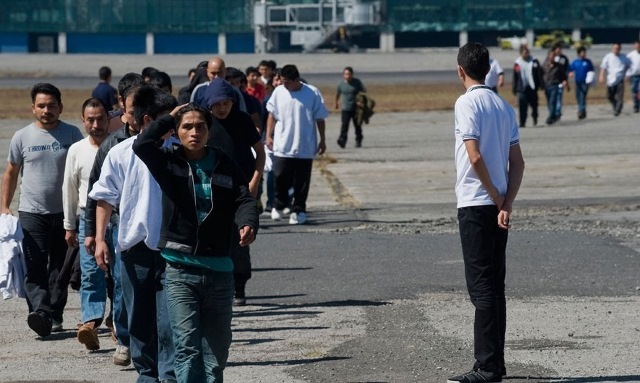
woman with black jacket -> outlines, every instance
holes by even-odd
[[[220,149],[206,146],[213,118],[208,112],[192,104],[176,108],[168,115],[159,118],[140,134],[133,145],[133,150],[147,166],[163,192],[163,221],[159,246],[162,255],[167,261],[166,278],[168,307],[175,348],[175,371],[178,382],[221,381],[231,341],[232,302],[234,293],[233,266],[230,253],[234,220],[239,230],[241,247],[253,243],[258,229],[258,213],[256,199],[249,194],[246,178],[236,163]],[[160,148],[161,137],[174,128],[181,144],[170,148]]]

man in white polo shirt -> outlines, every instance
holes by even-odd
[[[467,287],[471,301],[475,308],[474,335],[474,351],[475,363],[472,371],[450,378],[449,382],[474,383],[479,382],[501,382],[505,373],[504,350],[506,322],[505,275],[506,248],[511,210],[522,180],[524,164],[519,144],[518,124],[512,107],[504,100],[483,83],[490,66],[488,49],[477,43],[470,43],[460,48],[458,55],[458,75],[467,90],[465,94],[459,97],[455,105],[455,153],[457,176],[456,189],[459,226]]]

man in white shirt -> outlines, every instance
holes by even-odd
[[[282,219],[284,207],[289,206],[289,189],[293,186],[293,199],[291,203],[291,214],[289,220],[289,224],[303,224],[307,221],[306,208],[306,201],[308,196],[313,160],[317,154],[322,154],[326,151],[325,134],[325,119],[329,113],[325,106],[322,96],[318,89],[310,85],[301,82],[298,70],[295,65],[285,65],[281,70],[282,86],[276,87],[267,104],[268,115],[266,140],[267,146],[274,152],[273,169],[275,177],[276,195],[271,215],[271,219],[278,220]]]
[[[494,92],[498,93],[498,88],[503,87],[504,83],[504,72],[499,63],[496,59],[492,58],[490,60],[490,69],[485,78],[485,85],[492,89]]]
[[[613,43],[611,52],[605,55],[600,66],[599,82],[604,84],[606,73],[607,97],[612,105],[615,116],[619,116],[623,108],[624,96],[624,81],[625,75],[630,66],[630,61],[625,55],[621,54],[621,43]]]
[[[133,136],[118,144],[109,151],[103,164],[99,180],[94,185],[88,196],[97,201],[95,251],[94,255],[99,266],[106,271],[110,257],[106,239],[106,231],[114,205],[119,207],[118,240],[115,251],[121,251],[122,272],[121,279],[124,299],[128,315],[131,360],[139,375],[138,382],[155,381],[175,381],[173,340],[166,307],[166,292],[164,286],[165,262],[157,248],[162,220],[161,190],[146,166],[132,150],[132,145],[137,136]],[[167,113],[177,106],[177,102],[173,96],[153,86],[143,86],[136,91],[133,101],[136,124],[142,130],[158,117]]]
[[[470,372],[449,378],[448,382],[472,383],[489,382],[500,382],[506,373],[504,353],[506,325],[505,270],[506,249],[512,206],[520,186],[524,169],[524,163],[519,143],[519,132],[513,108],[504,100],[483,83],[489,68],[489,54],[485,47],[477,43],[467,43],[458,53],[458,76],[466,89],[466,93],[459,97],[455,105],[455,154],[457,178],[455,189],[457,198],[458,216],[466,281],[470,299],[475,308],[474,331],[474,367]]]
[[[99,268],[92,254],[88,253],[84,245],[85,229],[85,210],[89,177],[98,148],[109,133],[109,119],[103,102],[96,98],[90,98],[82,104],[82,123],[87,133],[87,137],[71,146],[67,154],[62,192],[64,216],[65,239],[69,247],[79,247],[79,252],[81,272],[81,283],[80,287],[82,326],[78,329],[77,338],[89,350],[96,350],[100,348],[97,330],[104,318],[107,295],[107,286],[105,272]],[[78,228],[76,222],[80,223]]]
[[[627,57],[630,61],[630,67],[627,74],[630,78],[630,83],[634,114],[640,112],[640,40],[636,40],[634,45],[635,49],[628,54],[627,53]]]

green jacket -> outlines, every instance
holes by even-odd
[[[374,115],[375,101],[365,93],[361,92],[356,97],[356,101],[355,122],[361,126],[363,122],[368,124],[370,117]]]

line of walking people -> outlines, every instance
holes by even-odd
[[[587,50],[584,46],[576,48],[577,58],[571,61],[562,53],[562,46],[559,42],[553,45],[545,59],[542,63],[531,55],[530,49],[526,45],[520,46],[520,55],[515,61],[512,88],[512,92],[518,97],[519,122],[521,129],[526,126],[529,106],[531,110],[531,117],[535,127],[538,122],[538,91],[543,89],[546,97],[548,110],[547,125],[551,125],[559,121],[562,117],[563,95],[571,90],[571,78],[575,89],[576,99],[578,107],[577,118],[582,119],[587,118],[587,95],[591,86],[595,85],[596,81],[602,84],[606,84],[606,96],[611,104],[614,116],[619,116],[622,111],[624,100],[625,79],[629,77],[633,109],[634,113],[638,113],[640,109],[640,41],[636,41],[633,50],[626,55],[621,53],[621,43],[612,44],[611,52],[603,57],[598,75],[592,62],[587,56]]]
[[[57,282],[68,248],[78,248],[80,269],[81,322],[77,327],[77,339],[89,350],[100,349],[99,327],[106,321],[116,341],[113,363],[124,367],[132,363],[138,373],[137,382],[188,382],[221,381],[231,342],[232,306],[246,304],[245,286],[251,275],[249,245],[257,238],[260,212],[257,201],[265,160],[265,144],[273,153],[273,180],[272,218],[290,208],[289,223],[304,224],[313,156],[325,152],[324,119],[328,113],[318,89],[303,83],[295,65],[285,65],[276,77],[275,64],[260,62],[269,69],[248,68],[245,74],[236,69],[226,68],[223,60],[216,57],[195,69],[194,78],[205,73],[208,84],[190,89],[189,102],[180,104],[167,88],[150,80],[162,77],[150,67],[146,74],[128,73],[118,82],[117,97],[121,109],[109,112],[109,105],[97,98],[87,98],[81,109],[85,138],[78,128],[60,120],[63,106],[60,90],[50,83],[34,84],[31,94],[35,122],[14,133],[2,186],[2,214],[13,214],[10,206],[20,181],[19,219],[22,224],[27,274],[25,283],[28,307],[27,326],[45,340],[52,332],[64,331],[63,317],[68,287]],[[261,100],[269,114],[253,115]],[[107,316],[107,296],[111,298],[112,315]]]

